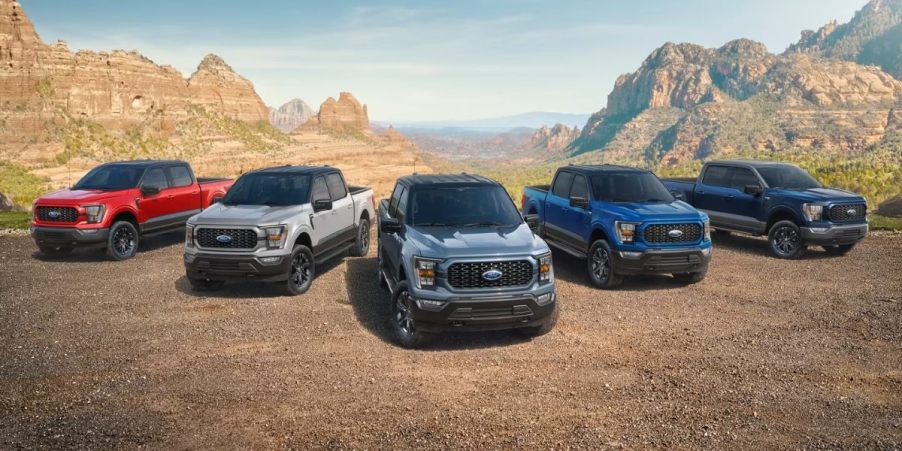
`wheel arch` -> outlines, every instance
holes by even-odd
[[[770,212],[765,228],[765,233],[769,233],[773,225],[780,221],[787,220],[791,221],[800,227],[802,225],[798,215],[793,211],[785,207],[778,207]]]

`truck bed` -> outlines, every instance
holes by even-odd
[[[367,190],[370,190],[372,188],[367,187],[348,185],[348,189],[350,193],[352,196],[363,192]]]
[[[230,180],[231,179],[226,178],[216,177],[197,177],[197,182],[200,184],[219,182]]]
[[[524,188],[535,190],[541,192],[548,192],[550,189],[550,185],[530,185],[532,186],[527,186]]]
[[[663,178],[660,180],[665,181],[681,182],[686,183],[695,183],[697,179],[697,177],[670,177],[668,178]]]

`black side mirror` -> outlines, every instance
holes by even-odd
[[[532,231],[535,231],[538,229],[539,223],[539,216],[536,214],[528,214],[523,216],[524,220]]]
[[[576,208],[587,209],[589,204],[587,199],[583,197],[571,197],[570,200],[570,206]]]
[[[140,191],[143,197],[159,194],[161,190],[158,186],[142,186],[141,190]]]
[[[380,232],[388,234],[400,233],[402,229],[402,225],[398,219],[392,218],[382,218],[379,225],[380,227]]]
[[[677,200],[681,200],[680,201],[684,200],[684,196],[683,193],[675,191],[671,191],[672,196]]]
[[[745,185],[744,189],[744,193],[751,195],[758,195],[762,193],[763,192],[763,188],[759,185],[755,184],[751,185]]]
[[[314,212],[327,211],[332,210],[333,207],[331,199],[317,199],[319,200],[314,200],[313,205]]]

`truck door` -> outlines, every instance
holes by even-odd
[[[172,211],[171,206],[172,204],[168,198],[168,178],[163,167],[155,167],[147,170],[141,181],[140,188],[155,188],[159,191],[154,194],[139,194],[139,200],[138,204],[139,212],[139,221],[144,229],[149,230],[160,228],[167,221],[167,217]]]
[[[353,201],[346,187],[346,183],[338,172],[326,174],[326,182],[333,204],[333,208],[331,213],[333,221],[336,227],[335,232],[337,233],[336,242],[342,243],[355,238],[356,234]]]
[[[401,235],[385,233],[379,230],[380,258],[380,262],[387,273],[394,276],[397,281],[400,277],[395,271],[400,268],[401,248]],[[381,218],[390,218],[397,219],[403,224],[409,196],[406,185],[398,183],[395,187],[389,202],[387,211],[380,211]],[[399,212],[399,206],[404,209]]]
[[[313,251],[316,254],[330,248],[330,234],[335,231],[332,210],[325,210],[323,211],[315,212],[311,214],[311,240],[314,247]],[[311,206],[318,200],[331,200],[326,181],[324,176],[317,176],[313,181],[311,188],[311,194],[310,198]]]
[[[590,238],[589,234],[591,227],[591,207],[587,209],[574,207],[570,207],[567,216],[568,223],[566,226],[569,230],[577,234],[579,239],[577,240],[577,236],[571,236],[571,240],[569,244],[579,249],[585,248]],[[572,198],[582,198],[588,201],[590,197],[588,183],[586,177],[575,173],[569,197]]]
[[[568,240],[567,236],[568,228],[568,214],[570,209],[569,200],[574,174],[566,171],[559,171],[546,197],[545,214],[545,234],[551,239],[560,243],[567,244],[573,240]]]
[[[757,233],[763,233],[767,222],[758,219],[763,210],[763,196],[745,193],[745,187],[751,185],[764,186],[758,175],[749,168],[739,167],[730,167],[728,171],[730,175],[730,186],[733,192],[728,195],[725,202],[729,212],[737,216],[736,220],[743,229]]]
[[[179,223],[184,222],[193,215],[199,213],[202,208],[201,204],[200,187],[195,181],[194,177],[190,169],[185,165],[175,165],[167,168],[170,187],[167,191],[167,198],[171,201],[174,214],[177,216],[174,220]]]
[[[724,213],[726,210],[726,198],[731,192],[729,178],[728,167],[717,165],[707,165],[697,184],[693,195],[695,207],[709,214],[714,225],[729,225],[724,222]]]

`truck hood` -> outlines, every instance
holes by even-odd
[[[114,197],[116,193],[120,193],[121,191],[111,192],[113,191],[63,189],[43,196],[38,199],[38,204],[44,202],[56,204],[81,205],[92,202],[99,202]]]
[[[433,258],[470,257],[517,255],[529,254],[534,255],[549,252],[548,246],[540,239],[532,231],[525,223],[518,226],[506,227],[446,228],[442,227],[407,227],[405,232],[408,240],[414,244],[420,252],[421,256]]]
[[[274,225],[289,222],[296,215],[312,212],[308,204],[293,206],[236,205],[224,205],[220,203],[216,203],[189,219],[190,223],[197,225],[240,225],[251,226]]]
[[[842,202],[859,202],[864,203],[865,199],[859,195],[851,192],[833,188],[817,188],[802,190],[792,190],[780,188],[767,189],[767,195],[791,198],[813,202],[829,202],[833,201]]]
[[[686,202],[680,201],[676,201],[669,203],[658,202],[656,203],[644,203],[634,202],[605,204],[605,215],[613,215],[617,217],[621,220],[638,222],[652,220],[697,221],[707,219],[706,215],[700,212]]]

